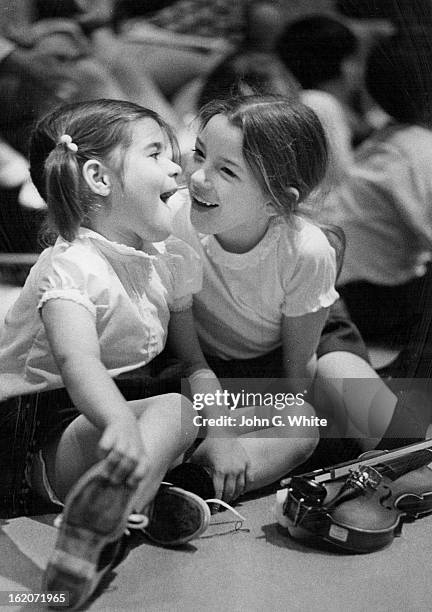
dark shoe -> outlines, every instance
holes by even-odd
[[[163,483],[160,488],[147,513],[149,522],[144,531],[151,540],[163,546],[170,547],[182,545],[200,536],[208,527],[210,520],[210,511],[208,506],[202,498],[192,492]]]
[[[69,592],[69,608],[77,609],[92,595],[103,577],[119,562],[119,557],[123,552],[123,536],[132,507],[136,488],[128,487],[125,482],[113,484],[106,475],[104,462],[100,462],[82,476],[67,496],[55,549],[48,563],[43,580],[43,591]]]
[[[245,518],[231,506],[225,502],[215,498],[215,491],[212,478],[206,468],[201,465],[187,462],[179,465],[168,472],[165,477],[166,482],[180,488],[190,492],[200,497],[210,509],[211,514],[215,514],[221,511],[230,510],[237,518],[236,523],[241,523],[245,521]]]

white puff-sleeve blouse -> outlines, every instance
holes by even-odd
[[[145,252],[110,241],[89,229],[82,229],[73,243],[58,238],[54,246],[45,250],[31,271],[19,298],[7,315],[0,337],[0,400],[15,395],[61,387],[63,383],[52,355],[39,311],[47,301],[55,299],[69,300],[85,308],[94,319],[100,346],[101,359],[111,376],[140,367],[160,353],[165,345],[170,312],[189,308],[192,302],[192,294],[200,290],[202,281],[202,270],[199,256],[192,248],[177,238],[169,238],[166,242],[155,244],[151,252]]]

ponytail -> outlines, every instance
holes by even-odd
[[[81,174],[76,153],[63,146],[58,145],[49,154],[45,162],[45,190],[50,220],[53,226],[57,228],[58,233],[67,241],[73,240],[85,217],[85,210],[81,201]]]

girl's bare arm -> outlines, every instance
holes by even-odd
[[[76,408],[94,425],[102,432],[99,446],[101,457],[106,456],[108,461],[116,465],[119,478],[128,473],[133,472],[132,480],[143,478],[145,470],[145,461],[141,438],[136,423],[136,419],[125,400],[110,376],[101,360],[99,343],[94,319],[88,310],[81,305],[69,300],[59,299],[51,299],[42,306],[41,314],[51,349],[66,388]]]
[[[290,391],[294,393],[302,392],[311,385],[316,373],[316,352],[322,331],[327,317],[328,309],[323,308],[316,312],[310,313],[297,317],[289,317],[283,316],[282,325],[282,342],[284,358],[284,369]]]

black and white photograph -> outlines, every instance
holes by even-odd
[[[175,612],[295,612],[427,612],[431,609],[432,587],[428,572],[432,541],[432,0],[0,0],[0,608],[7,610],[75,610]]]

